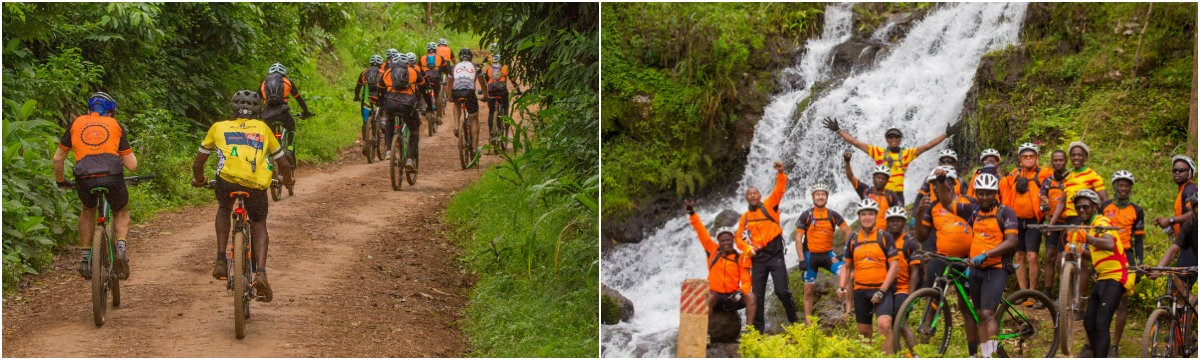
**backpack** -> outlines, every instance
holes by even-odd
[[[492,82],[499,82],[501,77],[503,76],[502,69],[502,65],[498,64],[494,64],[491,66],[490,79],[488,79]]]
[[[803,251],[808,251],[807,241],[808,235],[808,230],[815,226],[816,219],[812,214],[812,210],[809,210],[806,214],[810,227],[804,230],[804,234],[805,236],[803,244]],[[831,211],[827,211],[827,215],[826,219],[830,224],[832,231],[836,233],[837,229],[837,226],[833,218],[833,214]]]
[[[425,58],[426,58],[426,67],[429,68],[435,68],[437,64],[437,55],[435,54],[427,54]]]
[[[408,88],[410,83],[409,75],[407,67],[398,62],[393,62],[389,65],[391,70],[391,77],[392,87],[388,91],[401,91]]]
[[[377,91],[373,85],[378,83],[381,77],[381,72],[378,67],[372,66],[367,69],[364,73],[364,83],[369,85],[369,92],[373,94]]]
[[[271,73],[266,77],[263,88],[267,106],[277,106],[285,103],[285,87],[283,75],[278,73]]]

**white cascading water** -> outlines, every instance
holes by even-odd
[[[829,81],[830,50],[851,38],[852,13],[846,5],[830,5],[825,12],[825,30],[821,37],[808,42],[801,63],[784,71],[802,76],[804,87],[777,95],[767,107],[757,127],[736,197],[700,200],[697,212],[707,224],[723,209],[746,210],[741,195],[748,186],[759,187],[765,195],[772,189],[774,178],[773,162],[778,159],[786,164],[790,182],[781,207],[784,234],[791,234],[796,216],[812,205],[806,190],[818,180],[833,184],[828,206],[852,220],[855,216],[845,211],[858,198],[842,170],[841,157],[844,150],[853,149],[852,167],[859,178],[873,165],[864,152],[854,149],[821,125],[820,118],[835,117],[850,134],[867,143],[883,146],[884,130],[894,126],[904,132],[904,147],[916,147],[943,133],[946,125],[957,120],[982,55],[1016,43],[1027,4],[974,3],[966,4],[946,4],[930,12],[899,41],[883,51],[873,67],[828,84],[828,90],[809,101],[806,109],[797,108],[817,82]],[[628,322],[603,326],[602,357],[673,357],[679,317],[680,285],[685,278],[706,278],[704,253],[680,208],[680,216],[663,224],[638,243],[619,246],[604,256],[603,282],[632,300],[636,315]],[[912,162],[906,180],[906,199],[912,201],[922,180],[935,164],[934,153],[947,146],[944,142]],[[794,267],[799,261],[793,249],[787,253],[787,264]],[[974,158],[964,153],[960,159]]]

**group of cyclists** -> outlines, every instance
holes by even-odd
[[[492,115],[498,107],[497,101],[507,105],[509,100],[508,81],[509,67],[501,63],[501,55],[495,52],[495,43],[489,48],[491,55],[481,64],[472,63],[475,53],[469,48],[461,48],[456,57],[445,37],[435,42],[427,42],[423,56],[417,57],[414,52],[402,53],[395,48],[387,49],[384,56],[372,55],[369,60],[369,66],[361,72],[354,90],[354,100],[360,103],[363,123],[367,123],[375,111],[379,111],[385,133],[385,139],[392,139],[400,121],[409,128],[408,149],[409,158],[405,160],[406,170],[414,172],[418,170],[419,158],[418,154],[419,144],[420,109],[424,109],[425,116],[434,116],[437,123],[441,123],[440,117],[433,115],[436,109],[445,107],[444,95],[449,94],[450,99],[463,99],[467,113],[468,125],[473,126],[478,123],[479,101],[478,95],[487,94],[489,110],[489,131],[493,130],[492,121],[500,121]],[[390,159],[393,154],[391,141],[385,141],[387,149],[384,159]]]
[[[1088,342],[1083,353],[1098,357],[1115,356],[1136,276],[1131,268],[1143,264],[1146,214],[1133,200],[1134,175],[1124,169],[1113,173],[1108,183],[1116,190],[1110,198],[1104,177],[1086,164],[1091,150],[1082,142],[1071,142],[1065,150],[1052,151],[1049,167],[1039,165],[1040,148],[1031,142],[1018,146],[1018,167],[1007,172],[1000,170],[1001,154],[990,148],[980,153],[978,168],[968,174],[957,171],[967,167],[950,148],[938,153],[938,166],[925,178],[911,209],[904,207],[904,172],[917,157],[959,131],[960,124],[947,126],[945,133],[916,148],[901,148],[902,132],[895,128],[885,131],[887,146],[866,145],[840,127],[837,120],[826,118],[823,125],[856,148],[868,154],[875,163],[869,184],[857,179],[850,169],[851,151],[843,153],[845,173],[861,200],[852,205],[860,224],[853,230],[836,210],[825,208],[832,185],[821,182],[809,185],[812,207],[799,216],[794,234],[796,251],[804,261],[804,322],[812,315],[813,287],[821,268],[837,277],[837,296],[845,301],[845,312],[853,311],[859,334],[870,337],[874,327],[885,335],[884,352],[893,353],[892,320],[909,294],[931,285],[948,265],[965,273],[969,299],[980,319],[966,318],[968,350],[972,357],[991,357],[997,350],[997,311],[1010,275],[1016,273],[1018,290],[1033,289],[1050,294],[1064,243],[1086,244],[1085,259],[1090,257],[1090,292],[1082,291],[1089,282],[1081,281],[1080,288],[1086,302],[1083,320]],[[785,246],[779,206],[789,182],[782,162],[773,164],[777,172],[774,188],[764,201],[760,190],[750,186],[744,194],[748,207],[735,225],[719,228],[715,243],[688,200],[684,206],[707,254],[712,311],[746,310],[747,323],[764,330],[764,301],[768,277],[773,278],[774,292],[781,301],[789,323],[799,321],[784,261]],[[1173,180],[1178,186],[1172,215],[1155,218],[1152,222],[1174,239],[1156,266],[1196,267],[1196,163],[1188,156],[1176,155],[1171,160]],[[1188,294],[1197,277],[1193,273],[1173,279]],[[921,258],[919,251],[970,260],[957,264],[931,257]],[[835,254],[834,237],[836,230],[845,236],[845,245]],[[1061,225],[1062,231],[1040,231],[1046,224]],[[1116,315],[1117,326],[1110,338],[1110,325]],[[1031,307],[1044,306],[1030,301],[1019,305]],[[1037,266],[1044,245],[1044,265]]]

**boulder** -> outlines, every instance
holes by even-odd
[[[708,332],[710,339],[710,343],[722,343],[737,342],[739,339],[743,323],[741,315],[736,311],[713,311],[709,317]]]
[[[623,321],[629,321],[634,314],[633,302],[615,290],[606,285],[602,285],[602,323],[608,325],[613,325]]]

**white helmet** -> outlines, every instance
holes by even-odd
[[[936,179],[935,171],[939,169],[945,170],[947,178],[952,178],[957,180],[957,174],[955,168],[952,166],[938,166],[933,169],[930,174],[930,179]]]
[[[975,178],[973,183],[975,190],[989,190],[998,191],[998,180],[996,176],[991,174],[985,173],[981,173]]]
[[[417,58],[415,54],[416,53],[410,52],[406,53],[405,52],[406,59],[410,64],[413,63],[415,63]]]
[[[268,74],[275,73],[279,73],[282,75],[286,76],[287,74],[287,68],[280,63],[275,63],[270,66],[268,70]]]
[[[1031,150],[1035,153],[1039,153],[1039,149],[1038,148],[1035,144],[1026,142],[1020,145],[1018,149],[1018,154],[1027,150]]]
[[[719,228],[716,234],[718,237],[722,234],[725,233],[729,233],[731,236],[734,235],[735,230],[734,228],[729,226]]]
[[[878,213],[879,204],[870,198],[866,198],[856,203],[856,213],[860,213],[864,211],[874,211]]]
[[[1078,199],[1082,198],[1086,198],[1091,200],[1095,205],[1100,205],[1100,200],[1099,195],[1091,189],[1084,189],[1075,193],[1072,199],[1072,203],[1076,203]]]
[[[829,186],[823,182],[817,182],[810,190],[810,195],[815,193],[819,191],[824,191],[827,195],[829,192]]]
[[[938,155],[938,159],[940,160],[942,158],[949,157],[957,161],[957,155],[955,151],[951,149],[943,149],[945,150],[940,151]]]
[[[389,59],[390,61],[396,54],[400,54],[398,50],[394,48],[391,48],[385,51],[385,57]]]
[[[1132,173],[1126,170],[1119,170],[1112,175],[1111,183],[1115,185],[1116,181],[1122,179],[1127,180],[1132,184],[1136,182]]]
[[[894,206],[889,208],[886,212],[885,218],[889,219],[895,217],[907,219],[907,212],[905,208],[901,206]]]
[[[888,166],[886,165],[879,165],[872,168],[872,177],[876,174],[883,174],[889,176],[890,176],[890,170]]]
[[[998,160],[1002,160],[1002,158],[997,150],[989,148],[982,151],[981,156],[980,154],[979,160],[982,162],[984,158],[988,157],[989,156],[995,156]]]
[[[434,42],[428,42],[426,45],[426,51],[432,51],[436,50],[437,46],[438,45]]]
[[[1194,161],[1190,158],[1186,156],[1182,155],[1176,155],[1172,157],[1171,163],[1173,167],[1174,162],[1179,161],[1184,161],[1188,165],[1191,170],[1193,176],[1195,175],[1196,169],[1196,165]]]
[[[448,43],[447,39],[443,38],[439,38],[438,43],[438,45],[448,45]]]

